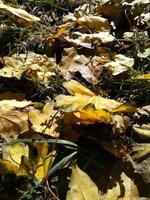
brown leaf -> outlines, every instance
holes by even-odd
[[[29,130],[28,123],[28,114],[25,112],[17,110],[2,108],[0,110],[0,132],[9,136],[14,136],[25,132]]]
[[[97,58],[96,56],[92,58],[88,57],[86,57],[83,55],[78,55],[76,49],[73,47],[69,48],[64,49],[64,54],[61,61],[59,65],[59,68],[63,76],[66,80],[70,80],[73,76],[75,72],[80,72],[83,78],[85,78],[85,80],[93,84],[97,84],[99,81],[98,79],[102,70],[102,66],[97,63],[99,62],[95,59]]]

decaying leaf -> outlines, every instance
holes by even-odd
[[[89,176],[78,167],[77,164],[74,164],[72,170],[72,172],[70,182],[70,190],[68,191],[66,200],[93,200],[100,200],[101,198],[100,194],[96,185]]]
[[[53,121],[55,119],[52,119],[54,115],[55,115],[57,111],[55,110],[53,110],[53,105],[51,103],[47,103],[43,108],[43,110],[41,111],[36,109],[29,111],[29,119],[32,124],[32,129],[37,132],[44,133],[54,137],[58,137],[59,133],[54,130],[56,129],[58,125]]]

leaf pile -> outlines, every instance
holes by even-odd
[[[74,12],[64,15],[61,25],[52,28],[39,18],[22,9],[19,4],[0,2],[0,12],[3,16],[3,22],[0,26],[2,33],[5,28],[9,26],[17,28],[21,37],[15,47],[6,55],[0,57],[0,79],[1,83],[0,100],[0,137],[1,141],[0,176],[1,199],[10,199],[10,195],[14,195],[14,199],[50,199],[83,200],[135,199],[150,198],[150,120],[150,53],[149,36],[150,26],[148,9],[150,4],[147,0],[123,1],[113,1],[102,0],[80,6]],[[41,35],[43,48],[46,54],[39,54],[27,45],[26,39],[32,38],[36,45],[37,40],[36,34]],[[26,48],[19,49],[20,44],[25,44]],[[26,29],[32,29],[29,34]],[[30,2],[25,6],[33,4]]]

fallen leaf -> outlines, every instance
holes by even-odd
[[[69,80],[74,76],[75,72],[80,72],[80,73],[85,80],[95,85],[96,84],[100,81],[98,79],[102,70],[103,69],[101,65],[98,64],[97,58],[95,55],[93,58],[84,56],[85,55],[79,55],[77,54],[77,50],[73,47],[69,48],[64,49],[64,53],[60,63],[59,64],[59,69],[61,72],[64,78],[64,79]]]
[[[150,73],[146,74],[130,77],[133,79],[141,80],[146,79],[150,79]]]
[[[16,108],[24,108],[28,106],[34,104],[30,101],[23,100],[21,101],[17,101],[16,99],[12,99],[10,100],[1,100],[0,102],[0,106],[1,108],[6,110],[7,107],[7,109]]]
[[[73,112],[82,109],[86,106],[89,105],[94,106],[95,109],[102,110],[100,109],[105,110],[113,113],[118,112],[131,112],[135,111],[135,107],[129,104],[130,105],[124,105],[124,104],[119,102],[112,99],[108,99],[100,96],[97,96],[92,93],[88,90],[81,84],[79,82],[71,80],[65,83],[64,82],[64,87],[72,94],[74,94],[74,96],[64,95],[58,95],[56,98],[56,107],[58,107],[64,111],[67,112]],[[77,88],[81,88],[78,93],[77,92]],[[92,94],[90,95],[86,95],[87,93]],[[84,92],[85,90],[85,94],[84,96]]]
[[[72,172],[70,182],[70,190],[68,191],[66,200],[100,200],[101,198],[100,194],[96,185],[88,175],[77,166],[77,164],[74,164],[72,170]]]
[[[43,180],[47,175],[49,168],[51,167],[56,156],[56,152],[54,149],[52,152],[48,153],[48,147],[49,147],[47,143],[42,143],[44,144],[37,143],[39,144],[36,144],[37,153],[38,155],[36,160],[37,164],[36,170],[35,174],[34,174],[37,179],[39,180]]]
[[[51,78],[52,75],[55,75],[55,64],[54,59],[50,58],[49,58],[45,55],[36,54],[32,52],[28,52],[28,54],[19,54],[19,56],[16,54],[14,54],[10,57],[7,56],[3,57],[3,65],[4,67],[0,69],[0,76],[9,78],[14,77],[18,78],[16,79],[21,79],[22,76],[26,78],[34,81],[38,81],[42,83],[43,84],[48,84],[48,82]]]
[[[116,54],[118,55],[114,56],[114,60],[109,62],[104,65],[107,69],[111,70],[113,75],[115,76],[126,71],[130,70],[132,67],[134,63],[134,59],[132,58],[127,57],[121,54]]]
[[[7,144],[3,145],[2,150],[2,152],[3,160],[7,160],[11,162],[15,165],[19,167],[21,163],[21,158],[22,156],[29,157],[29,149],[28,145],[26,145],[23,143],[15,142],[17,143]]]
[[[55,110],[53,110],[53,105],[51,103],[47,103],[43,108],[43,111],[35,109],[30,111],[29,112],[29,119],[32,125],[32,129],[37,132],[43,133],[49,135],[53,137],[58,137],[59,135],[59,133],[54,130],[58,127],[58,126],[53,119],[52,119],[54,115],[55,115],[57,111]]]
[[[95,16],[91,15],[92,16],[86,15],[83,16],[76,19],[76,23],[80,26],[85,26],[90,30],[95,32],[98,31],[108,31],[110,30],[110,26],[108,20],[104,18],[99,16]]]
[[[19,174],[19,170],[20,171],[18,167],[10,161],[8,160],[0,160],[0,174],[2,175],[14,173],[12,174]]]
[[[135,133],[140,137],[138,138],[145,139],[150,139],[150,124],[142,124],[142,126],[136,125],[137,124],[133,125],[133,129]]]
[[[19,18],[25,21],[26,23],[27,21],[29,25],[29,23],[32,24],[33,22],[37,22],[40,21],[40,18],[30,14],[26,11],[22,9],[12,7],[3,3],[4,2],[0,1],[0,9],[5,10],[3,11],[8,11],[5,13],[9,12],[14,15],[14,16]]]
[[[104,110],[98,110],[97,108],[97,110],[90,108],[85,109],[87,108],[80,110],[76,112],[74,112],[75,117],[76,115],[77,121],[78,122],[80,122],[82,124],[87,124],[102,123],[102,122],[106,123],[106,124],[111,122],[111,115],[108,111]]]
[[[107,190],[107,193],[102,197],[106,200],[119,200],[117,199],[122,200],[135,200],[139,199],[138,191],[136,186],[132,180],[123,172],[122,173],[120,177],[120,178],[121,179],[116,181],[116,186],[115,186],[112,188]]]
[[[28,120],[28,116],[27,112],[25,112],[17,110],[9,109],[5,107],[1,107],[0,110],[0,132],[3,134],[10,136],[15,136],[19,134],[21,134],[29,130]]]
[[[150,144],[148,143],[132,143],[131,149],[130,150],[130,154],[133,161],[133,167],[135,171],[135,173],[137,173],[141,175],[145,183],[150,183],[150,164],[149,166],[150,159],[150,155],[149,157],[150,151]]]

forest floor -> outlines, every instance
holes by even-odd
[[[115,200],[145,200],[150,199],[150,77],[150,9],[148,0],[121,1],[117,0],[83,0],[79,1],[71,0],[64,1],[52,0],[0,0],[0,200],[7,200]]]

